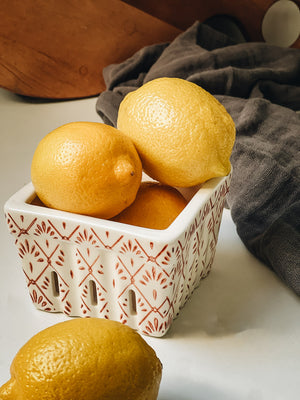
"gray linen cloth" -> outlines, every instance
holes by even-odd
[[[211,93],[224,105],[236,124],[237,136],[231,159],[233,170],[232,182],[228,198],[228,205],[239,236],[250,252],[272,269],[296,294],[300,295],[300,120],[300,116],[296,111],[300,110],[300,49],[274,47],[264,43],[238,43],[226,35],[196,21],[191,27],[181,34],[172,43],[162,43],[143,48],[121,64],[110,65],[104,69],[103,74],[107,88],[97,99],[96,110],[105,123],[116,126],[119,104],[127,93],[158,77],[178,77],[196,83]]]

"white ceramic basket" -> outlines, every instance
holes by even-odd
[[[159,337],[164,335],[194,289],[210,270],[214,257],[225,198],[228,191],[231,175],[223,178],[215,178],[196,188],[188,204],[174,222],[166,230],[153,230],[56,210],[32,204],[36,196],[33,186],[29,183],[10,198],[5,205],[5,216],[10,232],[14,237],[17,250],[20,257],[28,288],[32,301],[37,308],[49,312],[62,312],[70,316],[97,317],[116,320],[128,325],[146,335]]]

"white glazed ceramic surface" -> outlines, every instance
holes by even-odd
[[[55,210],[31,204],[36,195],[31,182],[15,194],[5,203],[5,214],[10,233],[14,236],[18,253],[22,261],[22,265],[31,299],[37,308],[49,312],[62,312],[70,316],[97,317],[116,320],[128,325],[146,335],[159,337],[164,335],[194,289],[210,270],[214,257],[225,198],[228,191],[231,175],[226,177],[213,179],[207,182],[198,190],[178,217],[167,230],[153,230]]]

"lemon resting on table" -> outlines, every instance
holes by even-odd
[[[156,400],[158,394],[162,372],[162,365],[155,352],[138,333],[131,328],[116,321],[94,318],[78,318],[59,323],[41,331],[31,338],[17,353],[11,365],[11,379],[0,388],[0,400]]]

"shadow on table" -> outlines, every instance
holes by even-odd
[[[161,391],[158,396],[158,400],[241,400],[241,393],[234,393],[227,388],[217,388],[212,386],[207,383],[197,383],[190,381],[186,382],[185,380],[184,384],[187,389],[187,393],[180,393],[183,389],[179,390],[178,387],[168,388],[168,392]],[[255,393],[255,397],[252,397],[250,392],[249,394],[251,396],[247,398],[257,400],[261,399],[258,393]]]
[[[282,284],[274,273],[248,253],[241,245],[234,252],[230,250],[226,251],[222,249],[217,253],[211,273],[203,280],[187,302],[165,337],[186,337],[201,333],[211,336],[221,336],[233,334],[249,329],[254,329],[271,323],[272,328],[276,322],[268,314],[274,314],[274,307],[280,307],[280,297],[293,295]]]

